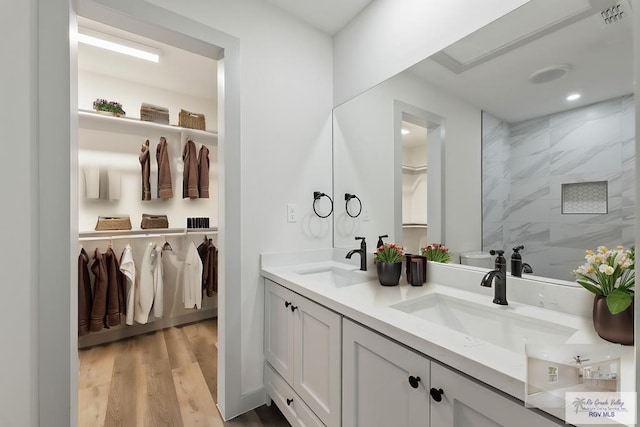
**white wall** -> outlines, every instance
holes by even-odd
[[[533,358],[527,358],[527,393],[530,394],[546,390],[553,390],[578,384],[578,368],[550,361]],[[549,383],[548,370],[549,366],[558,367],[558,381],[555,383]]]
[[[487,0],[483,1],[455,0],[440,1],[430,0],[375,0],[362,12],[334,37],[334,103],[338,105],[407,68],[525,3],[530,0]]]
[[[37,4],[35,0],[18,2],[3,2],[0,23],[4,34],[12,34],[0,43],[0,57],[12,59],[5,60],[0,70],[2,99],[10,101],[0,103],[0,114],[2,118],[4,161],[0,171],[0,180],[3,196],[0,225],[3,244],[0,266],[2,273],[1,283],[3,299],[8,302],[0,313],[0,335],[3,341],[0,361],[0,426],[37,426],[37,349],[36,345],[37,301],[37,221],[37,177],[34,173],[37,159],[37,122],[35,113],[37,109],[37,68],[35,64],[37,36]],[[6,12],[10,3],[11,13]]]
[[[445,124],[445,207],[446,211],[445,232],[445,241],[454,253],[481,249],[481,196],[480,192],[481,118],[480,110],[457,99],[426,82],[417,78],[409,72],[400,74],[336,108],[334,114],[334,165],[336,205],[335,220],[335,247],[354,248],[353,236],[364,236],[373,243],[379,234],[389,234],[389,243],[402,238],[394,235],[394,224],[402,220],[394,217],[394,210],[390,207],[394,191],[394,165],[401,159],[394,159],[394,139],[393,116],[394,99],[444,118]],[[344,212],[344,196],[345,192],[356,193],[369,208],[369,221],[348,218]],[[430,165],[437,160],[430,158]]]
[[[242,362],[242,393],[262,388],[263,347],[263,285],[259,269],[259,254],[263,252],[330,247],[332,243],[331,217],[323,221],[313,216],[312,205],[314,190],[331,193],[332,44],[329,36],[303,25],[261,1],[230,2],[221,0],[207,2],[189,1],[152,0],[155,4],[240,38],[241,71],[242,205],[242,270],[241,274],[242,316],[241,320]],[[298,223],[286,223],[286,203],[295,203],[298,207]]]

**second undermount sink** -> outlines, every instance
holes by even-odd
[[[363,283],[370,280],[366,273],[362,271],[353,269],[347,269],[334,266],[324,266],[298,271],[296,273],[319,282],[326,283],[338,288],[344,287],[360,283]]]
[[[542,319],[526,316],[518,313],[514,310],[497,306],[486,305],[438,293],[434,293],[396,304],[390,307],[472,337],[518,353],[523,353],[525,344],[543,344],[563,343],[578,330]]]

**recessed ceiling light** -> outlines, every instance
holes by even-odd
[[[569,101],[573,101],[578,99],[582,96],[580,94],[576,93],[570,95],[565,98]]]
[[[157,63],[158,63],[160,50],[131,41],[83,27],[78,27],[78,42],[90,45],[119,53]]]
[[[407,129],[402,128],[401,130],[401,134],[404,135],[406,135],[410,133],[411,132]]]

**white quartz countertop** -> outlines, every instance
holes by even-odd
[[[385,287],[378,283],[374,267],[358,274],[368,274],[368,281],[338,288],[323,279],[299,273],[305,271],[326,269],[330,267],[357,270],[353,265],[334,260],[310,261],[308,257],[302,257],[300,262],[293,262],[292,257],[283,264],[263,261],[262,273],[264,277],[376,331],[452,368],[463,372],[520,400],[525,400],[526,356],[522,342],[522,351],[512,351],[418,317],[391,306],[434,293],[472,302],[478,306],[506,314],[514,313],[546,322],[554,323],[576,330],[567,338],[566,344],[609,344],[595,334],[591,318],[583,317],[510,300],[507,306],[492,304],[493,288],[481,288],[479,279],[474,283],[461,284],[456,287],[428,281],[422,286],[409,286],[402,276],[399,286]],[[624,375],[625,363],[633,363],[632,356],[630,362],[622,361],[621,375]],[[507,295],[509,298],[509,279],[507,279]],[[624,352],[632,355],[631,346]]]

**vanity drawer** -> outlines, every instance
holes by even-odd
[[[291,424],[292,426],[319,427],[324,427],[324,425],[311,409],[302,400],[287,383],[286,381],[275,372],[269,363],[265,362],[264,377],[264,383],[267,393],[276,404],[283,414]]]

